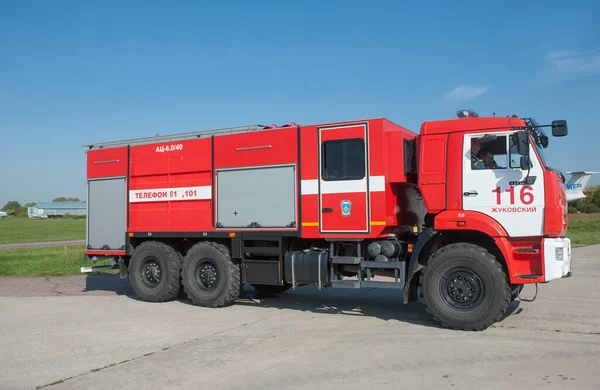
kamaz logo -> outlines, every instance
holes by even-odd
[[[579,183],[574,183],[576,184],[567,184],[566,186],[567,190],[574,190],[582,187],[583,186]]]

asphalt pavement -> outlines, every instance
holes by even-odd
[[[68,245],[84,244],[86,240],[70,240],[66,241],[62,241],[42,242],[14,243],[6,244],[0,244],[0,250],[18,249],[25,248],[36,248],[57,246]]]
[[[278,297],[260,297],[248,286],[235,306],[217,309],[195,307],[185,300],[156,304],[138,301],[132,296],[128,283],[115,275],[96,275],[50,278],[0,278],[0,331],[2,335],[0,361],[0,388],[99,389],[197,388],[224,389],[251,388],[267,389],[398,388],[549,388],[600,389],[600,245],[574,249],[573,277],[541,285],[535,302],[513,302],[510,316],[484,332],[466,332],[441,329],[432,322],[418,303],[402,305],[398,292],[387,290],[348,290],[305,288],[287,292]],[[535,286],[526,286],[522,294],[525,299],[534,297]]]

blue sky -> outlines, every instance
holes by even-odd
[[[565,118],[569,123],[569,137],[552,139],[547,154],[553,165],[562,170],[600,170],[600,28],[597,23],[600,3],[591,1],[548,1],[542,6],[528,2],[449,2],[317,1],[288,2],[242,1],[53,1],[0,1],[0,205],[9,200],[44,201],[59,196],[85,197],[85,143],[249,124],[283,124],[292,121],[305,124],[383,116],[416,132],[425,120],[453,118],[456,109],[473,108],[481,114],[532,116],[542,123]]]

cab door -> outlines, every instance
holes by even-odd
[[[318,127],[319,145],[319,201],[320,219],[319,224],[321,233],[369,233],[369,219],[370,221],[368,166],[368,127],[367,123],[338,126]]]
[[[529,184],[524,183],[529,171],[520,169],[520,156],[516,150],[516,140],[513,132],[491,134],[484,133],[465,135],[463,149],[463,210],[483,213],[500,223],[511,237],[527,237],[543,235],[544,213],[544,180],[543,169],[531,144],[530,149],[531,168],[529,172],[529,176],[533,183]],[[485,157],[490,158],[489,152],[492,156],[494,161],[485,162]]]

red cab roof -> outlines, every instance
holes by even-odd
[[[475,118],[464,118],[448,120],[432,121],[427,121],[422,124],[420,134],[438,134],[463,131],[470,131],[487,129],[491,130],[500,129],[504,129],[514,127],[526,127],[525,123],[522,119],[514,117],[477,117]]]

